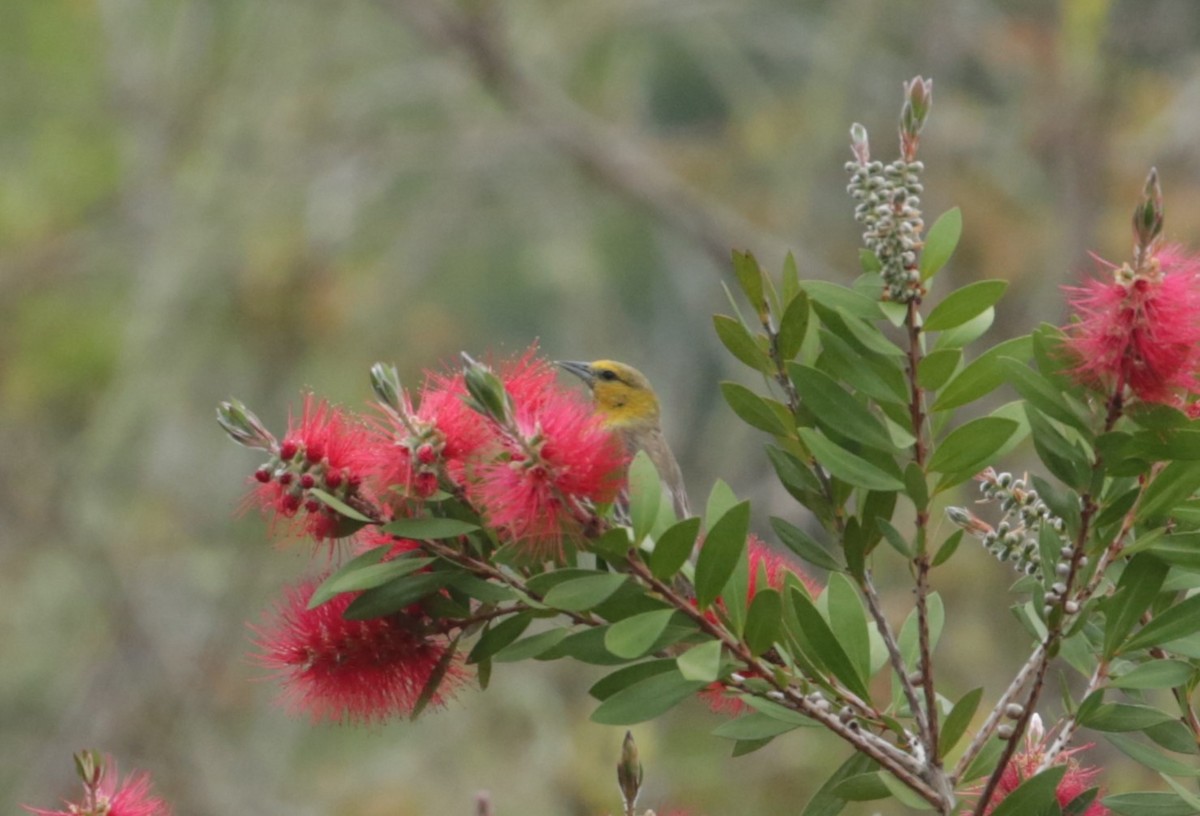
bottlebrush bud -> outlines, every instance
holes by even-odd
[[[403,410],[402,395],[402,387],[396,367],[376,362],[370,369],[370,378],[372,390],[381,403],[394,411],[399,412]]]
[[[1141,200],[1135,208],[1133,219],[1133,227],[1137,248],[1139,264],[1149,255],[1149,251],[1161,235],[1164,219],[1164,209],[1162,192],[1156,168],[1151,168],[1144,185]]]
[[[473,359],[464,351],[461,355],[465,363],[464,373],[465,383],[470,397],[468,404],[475,410],[503,424],[507,425],[511,419],[511,400],[499,378],[485,365]]]
[[[627,811],[632,811],[638,797],[643,778],[643,768],[639,759],[637,747],[631,732],[627,731],[623,742],[620,761],[617,767],[618,782],[625,805]]]
[[[252,449],[260,449],[275,453],[278,449],[278,444],[275,438],[260,421],[240,400],[233,399],[219,404],[217,414],[219,424],[236,443]]]

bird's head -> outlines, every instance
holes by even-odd
[[[611,360],[600,360],[588,363],[564,361],[555,363],[561,368],[581,378],[591,390],[597,412],[602,416],[606,425],[617,428],[644,425],[657,425],[660,411],[657,397],[648,380],[642,373],[630,366]]]

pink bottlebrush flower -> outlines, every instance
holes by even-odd
[[[365,497],[363,483],[373,461],[372,441],[365,427],[344,411],[308,394],[305,398],[300,418],[291,417],[288,431],[272,461],[254,474],[256,485],[249,499],[275,518],[293,520],[298,527],[317,541],[341,537],[345,519],[310,492],[315,487],[351,504]]]
[[[283,681],[282,703],[293,713],[306,712],[314,722],[375,722],[411,715],[423,691],[446,654],[447,644],[443,636],[426,634],[422,630],[428,622],[417,609],[370,620],[347,620],[342,615],[357,594],[346,592],[311,610],[306,607],[319,581],[310,580],[288,589],[285,598],[277,605],[273,619],[261,627],[255,627],[259,663],[273,670]],[[430,703],[441,706],[467,677],[459,657],[454,657]]]
[[[1047,744],[1040,716],[1034,714],[1027,729],[1023,747],[1013,755],[1000,778],[999,783],[984,815],[989,814],[1010,794],[1025,781],[1038,773],[1045,759]],[[1089,745],[1060,752],[1053,760],[1052,765],[1066,765],[1067,769],[1056,790],[1056,798],[1060,807],[1064,807],[1093,786],[1093,782],[1100,769],[1082,766],[1074,757],[1077,752],[1088,749]],[[1082,816],[1108,816],[1111,812],[1101,804],[1098,796],[1084,812]]]
[[[75,803],[65,801],[63,810],[48,810],[22,805],[25,810],[38,816],[170,816],[172,810],[165,801],[151,794],[151,781],[148,773],[134,773],[120,781],[115,761],[106,756],[97,771],[98,778],[94,784],[85,783],[85,791],[82,801]]]
[[[747,557],[749,561],[749,574],[747,600],[752,601],[759,588],[758,584],[760,573],[765,574],[769,588],[782,591],[788,573],[795,575],[803,584],[811,596],[816,597],[824,588],[803,570],[794,560],[774,550],[754,534],[750,534],[747,539]],[[698,693],[713,712],[730,716],[737,716],[746,712],[748,707],[737,694],[725,694],[724,686],[719,682],[714,682]],[[711,609],[705,614],[713,621],[717,620],[716,614]]]
[[[1079,383],[1111,392],[1128,389],[1142,401],[1183,406],[1184,397],[1200,388],[1200,256],[1186,256],[1178,246],[1161,249],[1136,271],[1127,266],[1115,270],[1114,281],[1091,280],[1079,287],[1067,287],[1068,299],[1080,319],[1066,327],[1066,349],[1077,362],[1071,373]]]
[[[573,392],[558,390],[552,367],[527,355],[501,370],[501,378],[513,402],[515,431],[501,436],[503,453],[478,467],[477,480],[468,486],[468,497],[485,512],[492,525],[521,546],[528,556],[541,560],[562,557],[562,540],[579,534],[589,505],[610,502],[616,497],[624,474],[627,457],[618,441],[603,426],[591,407]]]

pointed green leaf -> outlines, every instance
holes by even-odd
[[[364,524],[374,523],[372,519],[351,507],[336,497],[319,488],[309,488],[308,493],[344,517]]]
[[[926,332],[942,331],[960,326],[981,314],[997,302],[1008,286],[1008,282],[1003,280],[986,280],[973,283],[956,290],[949,295],[931,311],[923,326]]]
[[[872,490],[887,491],[898,491],[904,488],[903,482],[897,477],[882,470],[866,460],[846,450],[827,438],[807,428],[799,428],[798,432],[803,442],[818,460],[836,477],[852,485]]]
[[[657,469],[645,450],[639,450],[629,465],[627,481],[630,498],[630,519],[634,532],[634,541],[639,542],[648,534],[657,517],[663,491],[661,482]]]
[[[1160,613],[1138,632],[1126,641],[1120,652],[1128,653],[1139,649],[1171,642],[1188,636],[1200,631],[1200,595],[1194,595]]]
[[[961,349],[940,349],[931,353],[922,359],[918,367],[918,381],[922,388],[931,391],[935,391],[943,386],[955,372],[962,358]]]
[[[827,604],[831,630],[855,668],[856,675],[864,679],[870,677],[870,640],[868,632],[867,616],[858,593],[853,584],[843,575],[835,573],[831,575],[823,596]]]
[[[765,303],[763,273],[753,253],[734,250],[732,254],[734,270],[740,286],[747,299],[757,312],[762,309]]]
[[[1097,731],[1113,732],[1139,731],[1174,719],[1171,715],[1150,706],[1118,703],[1103,703],[1080,713],[1079,724]]]
[[[592,685],[588,692],[592,697],[603,702],[617,692],[651,676],[664,673],[677,673],[677,669],[674,659],[657,659],[626,666],[610,673]]]
[[[967,404],[987,394],[1005,382],[1005,369],[998,361],[1005,357],[1025,361],[1032,353],[1032,338],[1026,335],[1001,343],[984,353],[965,367],[943,387],[933,405],[933,411],[944,411]]]
[[[425,517],[421,518],[404,518],[395,520],[383,526],[382,531],[399,537],[419,540],[433,540],[451,538],[472,533],[480,528],[477,524],[450,518]]]
[[[982,698],[983,688],[979,687],[965,694],[954,706],[943,722],[939,743],[939,753],[944,758],[961,738],[970,724],[977,710]]]
[[[1004,798],[991,813],[991,816],[1028,816],[1039,813],[1045,807],[1054,801],[1057,787],[1068,768],[1064,764],[1049,768],[1026,780]]]
[[[788,722],[777,719],[756,711],[727,722],[712,731],[712,735],[726,739],[747,740],[767,739],[799,728],[803,724],[796,722]]]
[[[995,318],[995,311],[993,307],[989,307],[982,312],[961,325],[941,332],[934,344],[933,349],[936,350],[948,348],[962,348],[978,339],[991,327]]]
[[[790,593],[790,601],[804,635],[807,637],[816,653],[834,675],[854,693],[866,700],[869,696],[864,679],[858,674],[856,666],[819,612],[805,594],[793,588]]]
[[[820,424],[856,441],[887,453],[894,453],[896,448],[880,420],[862,403],[843,389],[833,378],[818,369],[796,363],[788,364],[788,371],[803,401]]]
[[[929,471],[944,473],[955,473],[982,468],[1019,427],[1018,423],[1012,420],[996,417],[982,417],[964,424],[950,433],[937,447],[928,464]]]
[[[1152,689],[1180,687],[1191,681],[1195,671],[1191,665],[1181,661],[1166,659],[1161,659],[1135,666],[1132,670],[1110,679],[1110,685],[1124,689]]]
[[[677,671],[665,671],[642,679],[608,696],[591,715],[592,721],[603,725],[633,725],[659,716],[694,694],[708,684],[703,682],[687,680]]]
[[[1111,658],[1156,597],[1167,575],[1168,567],[1156,558],[1140,552],[1126,566],[1117,585],[1115,593],[1106,606],[1103,655],[1106,660]]]
[[[627,580],[626,576],[618,573],[600,573],[567,581],[556,585],[547,592],[543,600],[546,605],[552,608],[568,611],[583,611],[591,609],[612,596]]]
[[[634,615],[612,624],[605,633],[604,642],[606,648],[614,655],[628,659],[638,658],[646,654],[659,638],[677,613],[672,609],[661,609]]]
[[[1195,777],[1200,776],[1200,770],[1193,763],[1181,761],[1168,756],[1153,748],[1137,741],[1131,737],[1115,733],[1108,733],[1105,738],[1121,752],[1145,767],[1173,776],[1188,777]]]
[[[882,316],[877,301],[851,289],[831,282],[819,280],[806,280],[801,282],[801,287],[813,302],[832,310],[843,309],[849,314],[864,320],[877,320]]]
[[[782,598],[776,590],[769,588],[760,588],[756,592],[749,606],[743,638],[754,654],[758,655],[768,650],[779,639],[782,625]]]
[[[739,502],[732,489],[723,481],[718,479],[714,484],[706,503],[703,526],[706,531],[712,527],[715,522],[723,516]]]
[[[725,381],[720,384],[721,391],[727,403],[736,415],[750,426],[776,436],[784,436],[790,433],[788,427],[782,422],[778,413],[770,407],[767,400],[746,387],[736,383]]]
[[[845,807],[846,800],[834,794],[833,790],[844,780],[868,772],[876,766],[870,758],[855,751],[832,775],[821,787],[807,804],[801,816],[838,816]]]
[[[960,209],[955,207],[939,216],[927,233],[919,264],[920,281],[925,282],[942,269],[953,253],[960,239],[962,228],[962,218]]]
[[[708,684],[716,681],[720,675],[722,651],[722,643],[716,639],[693,646],[675,659],[682,677],[692,681],[698,681]]]
[[[527,612],[514,615],[484,631],[481,635],[467,658],[467,664],[475,664],[490,657],[516,640],[522,634],[532,621],[532,615]]]
[[[655,577],[661,580],[670,579],[679,571],[691,555],[700,529],[701,521],[700,517],[692,517],[678,522],[667,529],[656,541],[654,550],[649,557],[649,566]]]
[[[745,548],[750,516],[750,502],[742,502],[731,508],[714,523],[706,536],[699,555],[695,572],[695,587],[699,609],[705,609],[721,594]]]
[[[837,572],[844,571],[845,567],[830,553],[801,529],[783,519],[771,516],[770,521],[772,527],[782,542],[794,553],[806,561],[824,569]]]
[[[555,628],[532,635],[516,641],[498,651],[493,657],[494,662],[518,662],[523,660],[535,658],[553,648],[571,632],[567,629],[563,628]]]
[[[1101,803],[1118,816],[1196,816],[1199,811],[1174,793],[1146,792],[1148,793],[1127,793],[1105,797]]]
[[[808,329],[810,312],[810,306],[807,294],[800,290],[789,302],[780,321],[777,342],[781,358],[786,361],[793,359],[800,351]]]
[[[770,359],[766,352],[746,327],[736,319],[725,315],[714,315],[713,320],[718,337],[729,352],[742,363],[758,371],[767,372],[770,368]]]
[[[406,576],[366,591],[351,602],[344,613],[344,617],[350,620],[363,620],[381,617],[395,613],[413,604],[450,583],[456,577],[454,572],[441,571]]]
[[[1200,490],[1200,461],[1175,461],[1169,463],[1145,489],[1136,513],[1137,519],[1143,522],[1150,522],[1170,517],[1177,505]]]

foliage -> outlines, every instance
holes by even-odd
[[[597,723],[629,726],[658,716],[698,694],[736,703],[741,716],[716,730],[746,754],[797,728],[819,726],[845,740],[853,755],[812,800],[806,813],[836,814],[846,802],[894,797],[905,805],[974,814],[1195,812],[1196,797],[1170,778],[1171,791],[1099,797],[1071,744],[1080,728],[1103,733],[1122,753],[1169,778],[1196,774],[1176,753],[1196,753],[1200,729],[1190,698],[1200,676],[1194,544],[1200,525],[1191,497],[1200,486],[1193,422],[1199,330],[1194,311],[1176,307],[1193,290],[1199,264],[1161,243],[1163,198],[1153,172],[1134,214],[1134,259],[1072,300],[1082,319],[1064,331],[1047,325],[986,350],[973,348],[991,325],[1005,283],[985,280],[956,290],[922,313],[928,287],[954,252],[964,221],[953,209],[924,234],[919,136],[932,102],[932,83],[919,77],[907,84],[899,131],[901,158],[886,166],[872,159],[864,127],[852,128],[851,190],[864,231],[863,276],[850,287],[800,279],[792,262],[774,279],[750,253],[734,252],[734,271],[751,316],[717,316],[716,332],[733,356],[763,378],[763,394],[729,382],[721,390],[737,416],[770,436],[769,458],[783,487],[820,526],[819,535],[786,518],[772,520],[783,544],[829,576],[821,588],[796,566],[774,571],[749,542],[750,505],[718,482],[700,519],[675,519],[651,466],[635,457],[622,496],[616,489],[626,463],[605,441],[603,430],[533,353],[493,367],[465,356],[462,370],[431,375],[418,394],[403,389],[394,370],[378,365],[371,373],[381,419],[370,421],[311,400],[280,442],[239,402],[222,405],[220,422],[237,442],[267,452],[254,494],[265,509],[322,542],[350,537],[356,555],[306,595],[309,609],[339,603],[344,620],[388,624],[351,630],[337,619],[320,624],[337,645],[325,677],[290,698],[357,720],[416,714],[458,689],[469,671],[485,686],[499,663],[570,658],[611,668],[592,688]],[[1012,611],[1029,637],[1029,653],[1001,695],[985,705],[979,688],[953,699],[936,681],[936,646],[947,612],[930,582],[932,573],[956,555],[966,534],[1018,568]],[[908,562],[916,602],[898,632],[885,613],[874,585],[875,552],[884,541]],[[1082,695],[1063,687],[1064,707],[1044,730],[1038,711],[1058,661],[1087,680]],[[402,665],[401,694],[365,699],[362,675],[383,660]],[[994,524],[948,501],[954,488],[974,478],[1001,516]],[[1028,439],[1045,470],[1019,479],[992,466]],[[958,416],[1006,383],[1020,399],[966,420]],[[290,683],[305,683],[315,649],[297,649]],[[630,813],[642,772],[630,762],[620,775]],[[401,645],[381,652],[377,633],[400,628]],[[269,635],[264,644],[276,663],[287,661]],[[946,533],[936,522],[943,514],[961,530]]]

